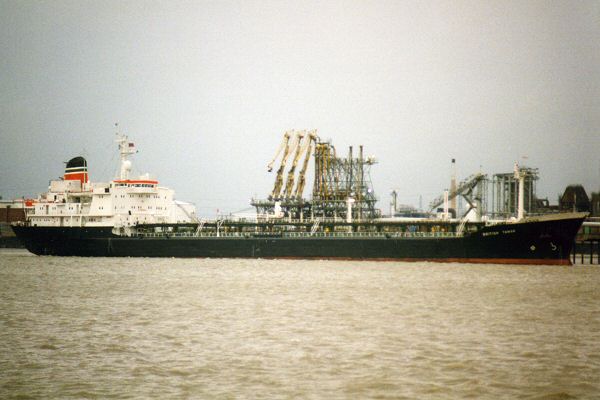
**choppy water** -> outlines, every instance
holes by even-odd
[[[0,254],[0,398],[322,398],[326,399],[347,398],[509,398],[542,399],[594,398],[600,397],[600,267],[569,267],[309,261],[49,258],[8,252]]]

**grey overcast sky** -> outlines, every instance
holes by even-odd
[[[548,197],[553,204],[567,184],[582,183],[588,192],[600,190],[600,1],[82,1],[0,1],[0,195],[7,198],[36,195],[46,189],[49,179],[62,175],[65,160],[81,154],[87,157],[92,180],[106,181],[114,175],[117,165],[114,122],[138,145],[134,163],[140,173],[149,172],[176,191],[178,199],[195,202],[201,215],[247,208],[251,196],[266,197],[275,178],[265,170],[286,129],[317,129],[321,138],[330,139],[344,155],[348,145],[365,145],[365,153],[375,155],[379,161],[371,173],[381,209],[388,210],[389,191],[399,189],[401,202],[416,205],[421,194],[425,204],[448,187],[450,158],[456,158],[459,179],[481,169],[488,174],[512,171],[513,163],[526,155],[526,164],[540,169],[538,197]]]

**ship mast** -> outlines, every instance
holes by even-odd
[[[136,153],[136,151],[134,143],[129,141],[127,136],[122,134],[117,131],[116,133],[117,137],[116,141],[118,144],[121,162],[120,165],[120,171],[117,177],[122,180],[127,180],[129,177],[129,173],[131,170],[132,164],[129,158],[130,155]],[[118,123],[114,125],[118,127]]]

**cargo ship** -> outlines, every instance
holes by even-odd
[[[368,168],[376,162],[374,157],[364,157],[361,145],[358,157],[353,157],[350,147],[348,157],[339,157],[330,142],[322,142],[314,131],[288,131],[267,169],[272,172],[276,160],[281,158],[273,189],[268,198],[251,202],[257,213],[247,216],[224,216],[209,220],[197,217],[194,204],[174,200],[174,190],[160,186],[158,181],[146,174],[133,178],[131,155],[136,152],[134,144],[124,135],[118,134],[117,141],[120,157],[119,171],[114,179],[105,183],[90,183],[86,159],[77,156],[68,162],[62,179],[51,181],[48,191],[37,198],[27,209],[26,221],[13,224],[13,230],[26,248],[36,255],[112,257],[174,257],[271,258],[379,260],[569,265],[573,241],[587,214],[576,212],[526,216],[523,210],[523,183],[525,176],[516,165],[515,176],[520,182],[518,214],[500,221],[480,215],[481,206],[472,192],[483,177],[477,174],[443,196],[444,209],[423,217],[383,217],[375,207],[376,199],[368,178]],[[462,218],[451,217],[448,202],[461,192],[469,204],[469,209]],[[315,168],[312,199],[303,198],[307,167],[312,156]]]

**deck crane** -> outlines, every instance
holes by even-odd
[[[312,142],[318,140],[317,131],[312,129],[308,134],[303,144],[303,148],[301,152],[305,154],[302,168],[299,173],[297,182],[296,187],[294,191],[294,198],[299,199],[302,197],[302,193],[304,189],[305,183],[305,175],[308,165],[312,151]]]
[[[279,199],[283,185],[283,175],[287,162],[290,153],[294,151],[299,142],[299,136],[301,132],[297,132],[295,136],[291,144],[290,145],[289,137],[284,141],[285,143],[283,154],[280,166],[278,169],[274,186],[271,196],[271,199]],[[286,136],[294,132],[293,131],[289,132],[286,132]]]
[[[298,142],[296,148],[295,154],[293,159],[292,164],[288,172],[286,183],[285,187],[283,191],[285,198],[289,198],[293,190],[294,183],[295,177],[295,172],[299,158],[306,144],[301,141],[306,137],[306,132],[307,131],[303,130],[298,133]]]

